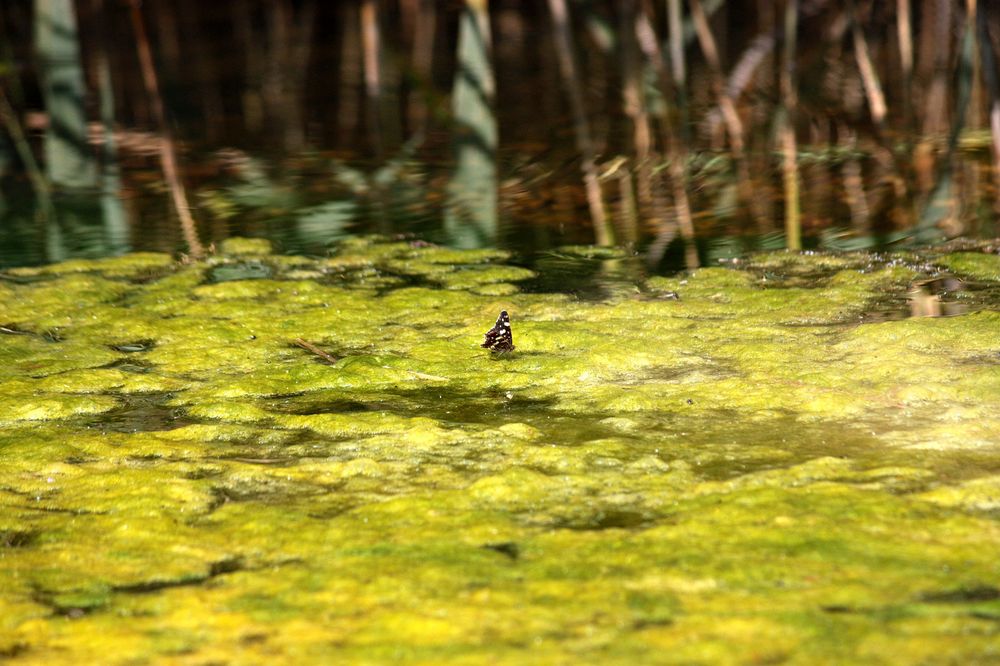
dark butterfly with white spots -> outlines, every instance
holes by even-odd
[[[501,312],[495,324],[485,335],[485,340],[481,347],[489,349],[495,353],[505,353],[515,350],[512,337],[510,318],[505,310]]]

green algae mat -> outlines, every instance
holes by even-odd
[[[208,261],[183,265],[162,254],[141,254],[6,271],[0,281],[0,660],[18,664],[380,664],[972,664],[1000,662],[1000,314],[996,310],[1000,257],[973,251],[933,257],[760,255],[733,266],[629,283],[622,268],[630,259],[575,247],[549,259],[567,275],[607,276],[606,288],[559,294],[537,288],[544,276],[508,263],[506,254],[369,238],[345,241],[324,258],[280,256],[261,241],[233,239]],[[902,318],[909,288],[944,270],[970,288],[949,297],[964,305],[960,317]],[[502,309],[512,316],[515,352],[495,355],[478,346]]]

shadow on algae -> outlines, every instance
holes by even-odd
[[[975,252],[941,254],[931,262],[908,255],[759,255],[733,268],[711,268],[673,279],[656,277],[603,300],[518,291],[532,271],[504,264],[506,254],[370,239],[343,242],[325,259],[273,255],[264,241],[233,239],[207,262],[184,266],[161,254],[140,254],[7,271],[0,281],[0,656],[16,664],[105,663],[813,664],[998,663],[1000,649],[1000,313],[986,306],[952,318],[916,318],[858,324],[875,303],[904,302],[907,286],[940,268],[995,289],[1000,258]],[[478,346],[502,308],[511,312],[516,352],[496,356]]]

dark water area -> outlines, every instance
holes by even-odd
[[[460,79],[477,73],[477,54],[462,50],[463,7],[458,2],[183,2],[172,5],[153,3],[141,9],[159,92],[149,94],[128,5],[77,6],[69,52],[77,57],[87,132],[86,154],[99,174],[87,188],[57,183],[45,143],[62,112],[46,90],[47,56],[31,35],[39,17],[28,2],[6,3],[0,11],[0,32],[11,45],[1,74],[11,111],[0,146],[0,268],[141,251],[190,252],[162,166],[161,136],[172,142],[198,239],[208,248],[231,236],[268,237],[280,252],[323,256],[339,238],[370,233],[421,239],[456,247],[501,247],[532,268],[547,263],[560,246],[598,243],[619,246],[647,272],[666,273],[793,245],[780,130],[789,104],[776,79],[782,45],[780,8],[764,2],[703,2],[726,83],[743,124],[740,150],[722,114],[716,72],[689,10],[682,15],[683,45],[675,51],[667,14],[608,1],[569,6],[568,34],[575,79],[562,68],[558,26],[547,3],[509,0],[489,4],[487,45],[489,117],[484,126],[465,126],[481,110],[463,102]],[[916,2],[907,27],[918,47],[907,66],[899,18],[889,7],[859,9],[860,36],[853,34],[844,2],[811,2],[800,7],[796,64],[798,87],[793,128],[798,188],[795,228],[804,249],[849,250],[895,249],[957,237],[991,238],[997,235],[998,179],[991,160],[989,56],[996,46],[996,8],[984,5],[981,16],[966,16],[963,4]],[[487,165],[465,162],[461,134],[495,132]],[[54,212],[47,214],[16,138],[19,130],[49,184]],[[882,112],[855,55],[867,49],[881,82]],[[588,163],[603,201],[606,228],[596,223],[587,188]],[[956,57],[968,36],[980,40],[971,65]],[[453,201],[466,194],[474,210],[455,222]],[[643,41],[644,24],[659,36],[661,52],[651,53]],[[686,230],[676,177],[684,180],[691,227]],[[675,53],[682,54],[686,78],[676,81]],[[954,29],[937,43],[936,18]],[[673,79],[664,82],[657,58],[669,65]],[[488,203],[482,201],[475,178],[485,178]],[[157,97],[165,110],[166,128],[157,123]],[[674,161],[684,161],[683,175],[670,171]]]

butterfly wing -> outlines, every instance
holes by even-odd
[[[495,352],[503,353],[514,350],[510,321],[507,311],[502,311],[495,324],[485,335],[485,341],[481,346]]]

